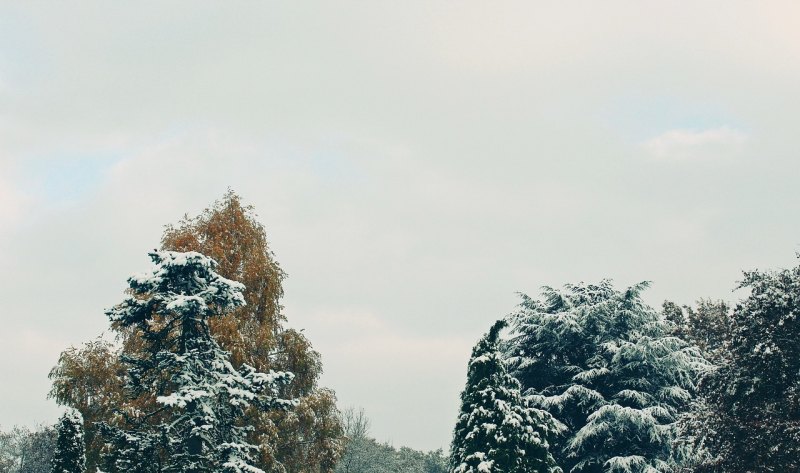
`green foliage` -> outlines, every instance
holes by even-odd
[[[473,349],[469,364],[467,384],[461,396],[461,411],[455,427],[449,466],[457,473],[543,473],[560,471],[548,451],[548,439],[558,430],[550,415],[542,410],[531,408],[521,396],[519,382],[509,374],[498,346],[499,331],[505,326],[505,321],[498,321]]]
[[[800,367],[800,266],[791,269],[772,272],[747,272],[740,287],[750,290],[750,295],[735,307],[731,319],[730,338],[726,345],[726,354],[720,367],[701,382],[701,393],[704,399],[703,409],[698,412],[697,426],[701,428],[700,442],[710,453],[708,458],[697,471],[721,473],[737,473],[779,471],[800,471]]]
[[[53,457],[51,473],[82,473],[86,470],[85,444],[83,428],[83,419],[80,413],[76,410],[70,408],[61,418],[57,426],[57,437],[56,446]]]
[[[566,434],[553,441],[553,454],[558,464],[568,472],[603,473],[618,472],[665,472],[683,462],[672,446],[678,440],[677,419],[689,409],[698,373],[708,366],[700,351],[679,338],[669,335],[669,327],[658,313],[642,302],[640,292],[648,286],[644,283],[617,292],[608,280],[595,285],[567,285],[562,291],[546,287],[541,301],[524,296],[517,314],[512,318],[514,337],[506,347],[514,371],[533,404],[546,410],[566,426]]]
[[[246,414],[248,423],[255,427],[252,436],[261,451],[256,466],[265,470],[284,470],[288,473],[329,473],[343,450],[344,442],[334,391],[318,386],[322,370],[321,358],[303,332],[286,326],[287,320],[281,304],[285,274],[270,248],[265,228],[257,219],[253,207],[244,204],[239,196],[229,189],[222,198],[195,218],[184,218],[176,225],[167,225],[162,238],[162,249],[173,251],[196,251],[212,258],[218,263],[217,272],[224,277],[243,283],[248,289],[243,295],[247,304],[209,322],[211,332],[224,350],[230,351],[232,364],[237,368],[246,363],[261,371],[286,371],[294,373],[294,378],[282,388],[281,396],[298,399],[298,406],[290,411],[279,410],[263,413],[251,409]]]
[[[695,307],[687,306],[681,306],[666,300],[663,305],[662,313],[669,324],[673,334],[700,348],[708,359],[716,363],[726,357],[726,344],[731,339],[733,326],[731,308],[729,304],[722,300],[716,301],[708,299],[699,299]]]
[[[243,285],[215,273],[216,262],[197,252],[184,253],[164,251],[149,254],[156,265],[152,272],[129,278],[131,295],[106,313],[113,322],[126,330],[137,330],[145,343],[141,355],[123,357],[127,366],[128,388],[134,397],[150,396],[159,407],[148,412],[140,411],[127,416],[130,428],[125,430],[106,425],[102,428],[111,446],[107,463],[113,472],[216,473],[256,473],[263,471],[253,466],[256,448],[246,437],[252,426],[242,424],[246,408],[254,406],[263,411],[292,408],[297,402],[280,398],[277,390],[292,379],[292,374],[285,372],[261,373],[245,363],[238,370],[230,363],[230,353],[222,350],[210,332],[208,319],[220,316],[244,304]],[[151,417],[158,422],[141,422]]]
[[[221,348],[231,354],[231,363],[236,370],[246,363],[261,372],[285,371],[294,373],[293,380],[281,387],[281,397],[298,399],[298,406],[290,411],[274,410],[266,412],[251,408],[246,411],[246,423],[255,427],[249,436],[258,448],[257,467],[266,470],[284,470],[288,473],[330,473],[345,446],[334,391],[318,386],[322,368],[321,357],[301,331],[289,328],[280,303],[285,275],[269,247],[265,229],[257,220],[252,207],[244,205],[238,195],[229,190],[223,198],[194,218],[185,217],[176,225],[167,225],[163,235],[161,249],[180,252],[196,251],[212,258],[218,263],[215,271],[225,278],[241,282],[248,288],[244,295],[246,304],[207,320],[209,330]],[[154,411],[158,407],[155,398],[142,391],[140,397],[123,389],[127,368],[122,360],[142,358],[150,342],[142,338],[144,332],[114,323],[111,330],[118,343],[113,344],[101,339],[64,351],[49,375],[53,382],[50,396],[60,404],[75,408],[85,417],[87,450],[87,470],[94,473],[101,464],[104,442],[98,430],[101,424],[127,429],[126,416],[135,416],[138,422],[158,424],[159,416],[137,417],[137,413]]]

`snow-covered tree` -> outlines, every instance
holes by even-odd
[[[524,295],[518,312],[512,316],[513,336],[506,346],[508,359],[528,398],[534,405],[549,412],[566,427],[566,433],[553,441],[552,453],[560,467],[569,473],[665,472],[682,462],[679,453],[672,447],[677,438],[677,419],[689,408],[699,372],[708,366],[698,349],[669,334],[669,328],[661,316],[641,300],[640,294],[648,283],[639,284],[618,292],[608,280],[597,284],[568,285],[562,290],[544,288],[543,299],[536,300]]]
[[[319,385],[322,368],[321,357],[303,331],[289,327],[281,303],[285,275],[270,247],[266,230],[257,219],[253,208],[244,204],[238,195],[229,190],[224,196],[196,217],[185,217],[174,225],[167,225],[162,236],[161,249],[169,251],[196,251],[212,258],[219,264],[214,270],[223,277],[243,283],[247,288],[244,294],[246,304],[208,322],[211,334],[223,349],[231,352],[231,364],[238,369],[245,363],[262,372],[291,371],[295,378],[280,390],[283,397],[298,399],[298,406],[291,410],[260,411],[254,407],[246,410],[244,422],[255,427],[250,437],[260,450],[255,465],[267,471],[285,468],[287,472],[330,473],[344,448],[344,439],[334,392]],[[64,351],[50,374],[53,383],[50,395],[60,404],[78,409],[84,415],[87,447],[87,471],[93,473],[102,464],[103,438],[97,433],[100,422],[116,424],[119,419],[114,412],[141,409],[143,403],[155,403],[155,399],[139,398],[126,395],[119,380],[125,377],[124,356],[141,357],[144,344],[139,331],[131,331],[114,324],[111,328],[116,344],[100,339]],[[144,422],[157,422],[157,418],[151,417]]]
[[[548,473],[561,471],[556,465],[548,450],[548,439],[559,427],[547,412],[529,407],[521,395],[518,381],[509,374],[498,344],[499,333],[505,325],[506,321],[498,321],[473,349],[468,368],[468,379],[461,397],[461,410],[455,429],[451,450],[450,463],[453,473]]]
[[[117,345],[108,340],[99,337],[79,347],[71,347],[61,353],[58,363],[51,371],[49,377],[54,381],[49,395],[60,404],[78,410],[84,418],[87,472],[93,473],[99,463],[104,442],[98,432],[98,422],[111,420],[114,414],[128,402],[123,392],[125,369],[120,359]]]
[[[369,435],[370,422],[363,408],[357,409],[351,407],[344,410],[341,414],[341,421],[347,440],[347,446],[344,453],[338,460],[335,471],[339,473],[363,473],[376,471],[386,463],[379,453],[379,445]]]
[[[791,269],[772,272],[747,272],[740,287],[750,289],[750,295],[735,307],[732,318],[732,335],[725,348],[726,356],[720,367],[702,380],[699,391],[705,402],[705,409],[701,410],[695,423],[701,433],[699,438],[710,453],[709,459],[697,471],[721,473],[775,472],[800,471],[800,266]]]
[[[52,461],[52,473],[83,473],[85,470],[85,448],[83,426],[83,419],[80,413],[74,409],[68,409],[60,419],[57,428],[57,439]]]
[[[243,283],[248,289],[244,294],[247,304],[211,324],[211,331],[222,347],[230,352],[233,365],[238,368],[245,362],[260,371],[291,371],[295,378],[282,389],[282,395],[299,400],[297,407],[289,411],[275,410],[263,415],[251,408],[246,414],[247,420],[255,429],[253,433],[261,452],[256,465],[265,470],[285,468],[289,472],[330,473],[344,448],[344,437],[338,414],[334,392],[319,385],[322,368],[321,357],[303,331],[289,327],[281,303],[285,275],[270,247],[264,226],[258,222],[253,208],[244,204],[239,196],[229,189],[222,198],[195,218],[185,218],[176,224],[167,226],[162,238],[162,249],[173,251],[197,251],[218,261],[217,272],[223,276]]]
[[[681,306],[669,301],[665,301],[662,307],[662,314],[671,326],[671,333],[700,348],[705,357],[718,365],[727,355],[726,344],[731,340],[732,314],[730,305],[723,300],[699,299],[694,307],[690,306]]]
[[[16,427],[8,432],[0,431],[0,473],[40,473],[50,471],[57,438],[57,432],[52,426],[42,425],[32,429],[25,427]]]
[[[111,446],[108,456],[108,468],[115,472],[214,473],[257,473],[263,471],[252,464],[256,448],[247,438],[252,427],[241,423],[246,408],[254,404],[263,411],[292,408],[297,402],[279,397],[278,389],[293,379],[290,372],[259,372],[245,363],[236,370],[230,362],[230,353],[221,349],[209,331],[209,319],[220,316],[244,304],[243,285],[216,274],[216,261],[196,252],[157,251],[149,254],[156,266],[151,272],[129,278],[130,296],[106,313],[121,330],[139,331],[143,346],[138,352],[142,356],[127,356],[122,359],[127,365],[128,389],[132,397],[139,399],[150,397],[151,402],[121,412],[128,427],[123,429],[106,424],[103,430]]]
[[[447,473],[448,469],[447,460],[440,450],[424,452],[405,447],[397,449],[388,444],[379,442],[369,436],[369,426],[370,422],[363,409],[347,408],[341,414],[341,422],[345,430],[348,442],[344,455],[339,460],[335,468],[335,473]]]

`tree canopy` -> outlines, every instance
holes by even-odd
[[[736,306],[730,319],[730,336],[724,345],[726,355],[720,358],[721,366],[702,380],[699,388],[705,403],[697,413],[698,440],[708,452],[708,458],[697,471],[721,473],[743,473],[757,471],[800,471],[800,320],[800,265],[794,268],[771,272],[747,271],[740,286],[751,293]]]
[[[291,371],[296,377],[282,388],[281,395],[298,399],[298,406],[291,411],[274,411],[266,413],[251,408],[247,412],[248,422],[255,427],[251,439],[259,448],[258,466],[263,469],[284,469],[288,472],[330,472],[344,449],[344,438],[333,391],[317,386],[322,370],[320,356],[302,332],[285,327],[286,318],[279,303],[283,293],[282,282],[286,276],[269,247],[265,229],[258,221],[251,207],[243,205],[238,195],[229,190],[223,198],[195,217],[186,216],[176,224],[166,226],[161,243],[162,250],[200,252],[217,261],[216,271],[223,277],[241,282],[249,289],[244,293],[245,305],[209,321],[210,331],[223,349],[231,352],[232,365],[237,368],[246,363],[261,371]],[[64,351],[50,375],[53,385],[50,395],[60,403],[78,409],[86,419],[87,465],[92,473],[97,467],[103,447],[96,434],[96,422],[122,425],[118,410],[151,408],[155,400],[144,396],[137,398],[126,397],[122,391],[123,357],[140,355],[146,344],[137,331],[113,322],[111,327],[119,345],[101,339]]]
[[[537,406],[549,412],[567,428],[565,434],[554,441],[553,454],[559,466],[569,473],[664,472],[681,463],[672,447],[678,436],[677,421],[681,414],[689,409],[698,373],[708,365],[698,349],[669,334],[667,325],[659,314],[641,300],[640,293],[648,284],[642,283],[621,291],[615,290],[610,281],[604,280],[597,284],[566,285],[563,290],[545,288],[541,299],[537,300],[524,295],[518,311],[511,318],[514,336],[506,348],[510,363],[528,398]]]
[[[106,313],[121,329],[135,331],[142,341],[142,350],[135,355],[125,355],[122,360],[126,368],[126,390],[134,399],[143,395],[156,399],[151,409],[122,412],[125,417],[125,429],[103,423],[103,430],[110,448],[106,455],[108,468],[113,472],[220,473],[256,473],[264,471],[254,466],[256,446],[248,441],[249,425],[242,422],[246,408],[254,406],[263,411],[292,408],[297,402],[280,397],[279,386],[290,381],[294,375],[288,372],[260,372],[246,363],[237,368],[230,363],[230,353],[221,348],[209,330],[209,321],[245,304],[242,284],[220,276],[216,271],[216,261],[196,252],[159,251],[150,254],[155,266],[152,271],[129,278],[130,295]]]
[[[55,448],[52,461],[51,473],[83,473],[85,470],[85,447],[83,429],[83,419],[80,413],[74,409],[69,409],[62,416],[57,425],[57,436]]]

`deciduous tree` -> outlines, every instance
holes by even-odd
[[[42,425],[32,429],[21,427],[16,427],[7,432],[0,431],[0,473],[40,473],[50,471],[56,439],[56,431],[51,426]]]
[[[741,287],[749,290],[751,294],[736,306],[730,319],[731,336],[726,348],[727,356],[721,360],[721,366],[701,381],[700,390],[707,407],[698,413],[699,419],[696,423],[701,430],[700,440],[710,453],[708,460],[697,471],[721,473],[776,472],[800,471],[800,266],[791,269],[772,272],[746,272]]]
[[[114,423],[117,418],[116,413],[126,405],[136,402],[125,398],[123,390],[125,369],[120,359],[119,349],[107,340],[99,337],[78,348],[71,347],[61,353],[58,363],[51,371],[49,376],[54,381],[49,395],[61,404],[77,409],[82,415],[85,421],[85,437],[87,470],[92,471],[99,464],[104,441],[97,435],[98,431],[97,422],[102,421]]]
[[[244,205],[236,194],[230,191],[222,199],[196,217],[184,217],[177,225],[167,225],[163,235],[161,249],[175,251],[198,251],[218,261],[217,272],[224,277],[242,282],[248,289],[245,294],[246,305],[209,321],[210,330],[223,349],[231,352],[233,366],[237,368],[246,363],[261,371],[289,371],[295,374],[294,379],[282,388],[281,395],[298,399],[299,404],[294,410],[263,413],[253,409],[247,411],[248,420],[255,428],[251,439],[260,447],[257,465],[264,469],[284,469],[290,473],[331,472],[345,447],[334,392],[317,386],[322,367],[321,358],[303,332],[287,328],[280,301],[283,294],[282,283],[285,276],[269,246],[264,228],[257,220],[252,208]],[[98,421],[122,425],[123,418],[113,413],[117,408],[139,410],[151,408],[155,400],[145,397],[120,399],[120,358],[141,353],[145,343],[136,332],[114,323],[112,327],[121,345],[118,353],[113,345],[99,341],[65,351],[50,375],[54,385],[50,395],[63,404],[75,407],[84,415],[87,425],[87,463],[91,472],[96,467],[103,445],[95,440],[95,426]]]
[[[663,305],[662,313],[669,324],[673,334],[700,348],[709,360],[720,363],[726,356],[726,343],[731,341],[733,323],[730,305],[723,300],[699,299],[694,307],[686,305],[680,306],[667,300]]]
[[[348,441],[345,453],[340,459],[336,466],[335,473],[448,473],[447,460],[440,450],[432,451],[427,453],[404,447],[397,449],[385,443],[379,443],[369,435],[370,422],[363,409],[347,408],[341,414],[343,424]]]

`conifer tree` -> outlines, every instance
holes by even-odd
[[[248,289],[245,293],[246,305],[210,322],[211,330],[223,348],[231,352],[234,367],[246,363],[261,371],[290,371],[295,375],[292,381],[283,387],[282,395],[298,399],[298,406],[291,411],[275,410],[264,414],[252,409],[247,412],[248,420],[254,427],[253,437],[260,447],[259,467],[263,469],[284,469],[289,473],[323,473],[332,471],[336,462],[343,452],[345,441],[333,391],[317,385],[323,369],[320,354],[314,350],[310,341],[302,332],[285,326],[287,319],[282,311],[283,281],[286,276],[269,247],[265,228],[257,220],[253,208],[242,203],[238,195],[229,190],[222,199],[195,218],[185,218],[176,225],[167,226],[162,239],[162,249],[174,251],[197,251],[209,256],[219,263],[217,270],[223,276],[244,283]],[[131,349],[135,350],[135,340],[131,340]]]
[[[87,467],[87,471],[93,472],[99,463],[104,441],[98,433],[98,423],[102,421],[114,423],[114,413],[124,407],[129,401],[125,396],[123,390],[125,371],[118,349],[113,343],[99,337],[79,347],[71,347],[61,353],[57,364],[48,375],[54,381],[49,395],[56,399],[59,403],[78,410],[84,418]]]
[[[719,367],[701,381],[700,389],[705,409],[699,411],[694,423],[700,434],[698,438],[709,452],[708,459],[695,471],[721,473],[777,472],[800,471],[800,266],[791,269],[772,272],[748,271],[739,287],[749,289],[750,295],[736,306],[730,319],[732,335],[725,345],[726,356]]]
[[[259,448],[256,464],[260,469],[302,473],[330,473],[344,449],[344,437],[333,391],[317,385],[322,369],[321,358],[303,332],[286,327],[280,299],[283,295],[282,282],[286,276],[269,247],[264,227],[257,220],[252,207],[244,205],[234,192],[228,191],[223,198],[195,217],[186,217],[177,224],[167,226],[163,234],[161,250],[182,252],[196,251],[214,259],[218,264],[215,270],[223,277],[244,283],[248,289],[244,294],[246,305],[207,320],[211,333],[224,350],[231,352],[231,364],[238,369],[245,363],[261,371],[290,371],[296,376],[281,388],[281,396],[298,399],[298,406],[291,411],[275,410],[264,412],[252,407],[246,410],[247,423],[255,427],[249,437]],[[100,422],[125,428],[125,418],[114,413],[119,410],[145,411],[157,408],[155,400],[146,396],[136,397],[122,391],[122,380],[125,376],[124,357],[138,357],[144,353],[146,345],[139,332],[113,323],[111,329],[121,344],[119,348],[100,339],[63,352],[50,374],[53,384],[50,396],[61,404],[77,408],[86,419],[87,455],[88,471],[93,472],[99,463],[104,440],[95,432]],[[150,417],[141,422],[156,422],[158,418]]]
[[[149,254],[156,267],[149,273],[129,278],[130,296],[106,313],[121,329],[138,331],[143,344],[138,356],[122,357],[127,369],[127,388],[134,398],[148,397],[155,402],[148,404],[151,410],[130,410],[124,413],[128,429],[122,429],[106,424],[103,429],[111,446],[108,462],[112,472],[217,473],[255,473],[263,471],[253,465],[256,447],[247,440],[247,433],[253,427],[241,423],[246,408],[254,404],[264,411],[292,408],[297,402],[279,397],[278,390],[293,378],[290,372],[261,373],[246,363],[236,370],[230,361],[230,353],[221,348],[209,331],[209,320],[244,305],[243,285],[216,274],[216,261],[196,252],[157,251]]]
[[[554,441],[553,454],[558,464],[568,473],[647,473],[666,472],[682,464],[681,452],[672,447],[678,439],[678,420],[689,408],[700,371],[709,366],[698,349],[669,334],[669,327],[658,313],[641,300],[640,293],[648,284],[642,283],[622,291],[616,291],[608,280],[595,285],[568,285],[561,291],[546,287],[541,301],[524,296],[518,313],[513,316],[513,338],[506,348],[509,360],[529,399],[537,406],[546,410],[566,426],[565,434]]]
[[[521,395],[518,381],[509,374],[498,346],[498,334],[505,325],[505,321],[498,321],[473,349],[468,369],[468,379],[461,397],[461,410],[455,429],[451,450],[450,465],[453,473],[541,473],[560,472],[548,450],[548,438],[557,431],[557,426],[546,412],[529,407]]]
[[[85,470],[85,448],[83,428],[83,419],[80,413],[74,409],[68,409],[62,416],[59,421],[57,427],[57,438],[52,463],[52,473],[83,473]]]

